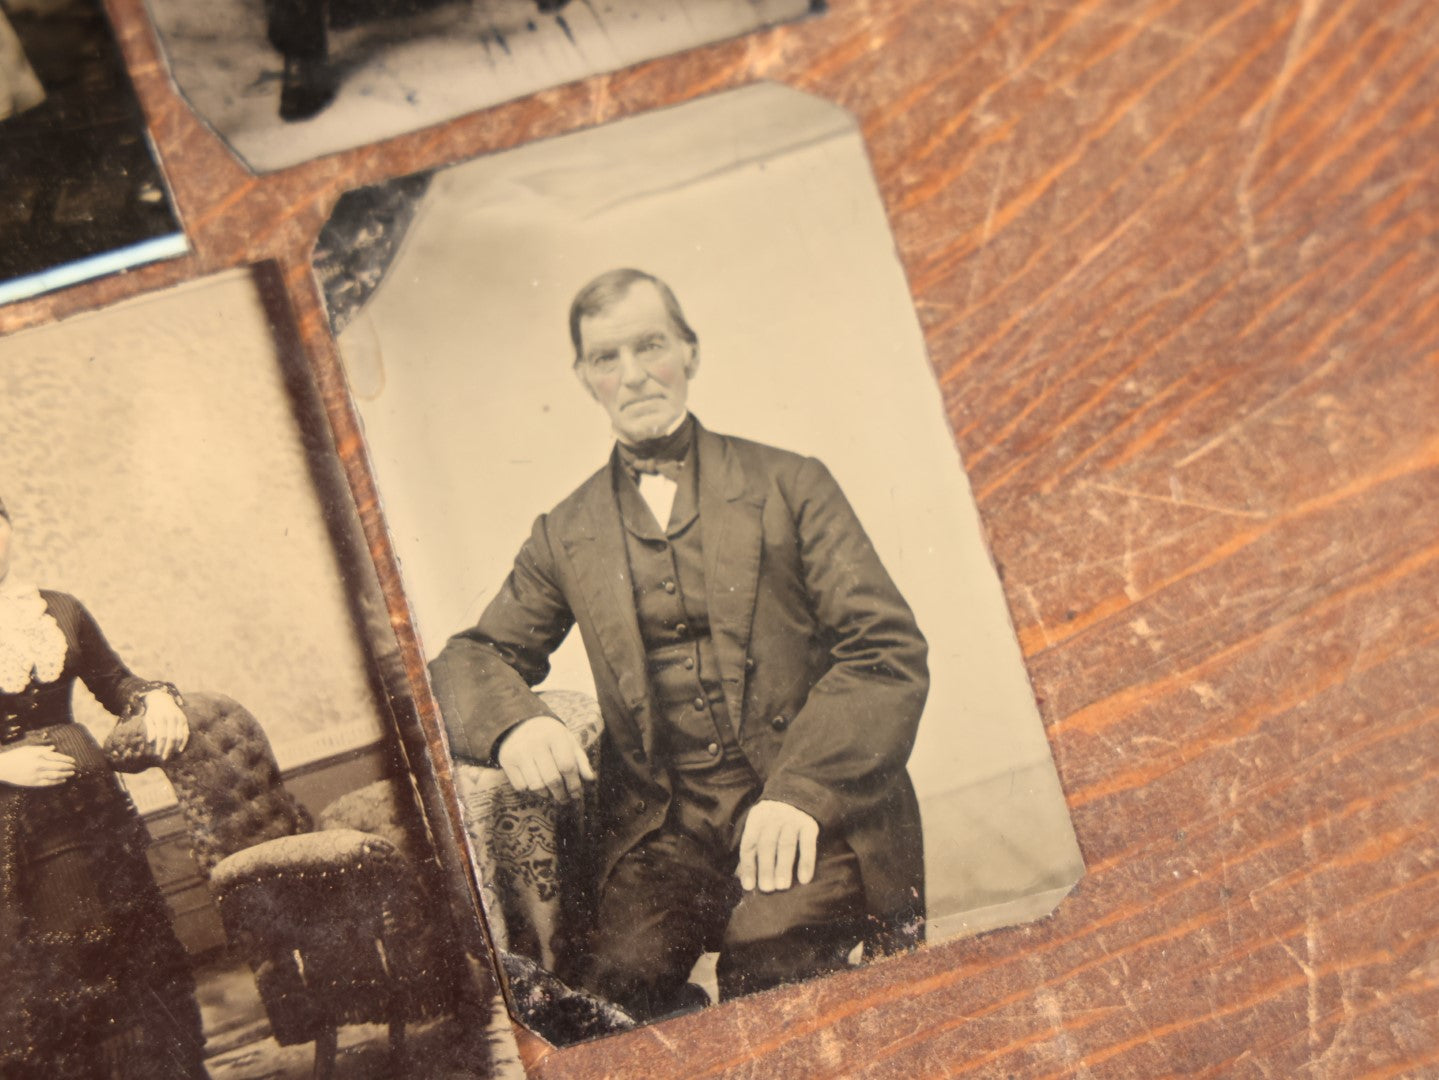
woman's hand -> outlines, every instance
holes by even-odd
[[[172,754],[183,750],[187,744],[189,735],[188,719],[167,690],[152,690],[143,697],[145,708],[143,715],[147,740],[154,754],[162,760],[168,760]]]
[[[16,786],[37,788],[57,786],[66,782],[76,774],[76,768],[74,759],[47,746],[39,745],[27,745],[0,752],[0,783]]]

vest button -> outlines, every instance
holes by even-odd
[[[776,715],[771,721],[771,727],[777,731],[782,731],[788,725],[788,719],[782,715]]]
[[[635,813],[643,813],[646,808],[646,804],[644,800],[638,800],[635,804]]]
[[[707,752],[712,756],[716,756],[720,753],[720,748],[718,744],[714,742],[710,742],[706,748]]]
[[[747,671],[752,671],[756,665],[753,657],[746,656],[744,660],[744,669]]]
[[[669,594],[675,594],[677,587],[674,581],[665,581],[662,586],[665,592]]]
[[[705,709],[706,703],[704,696],[697,696],[693,701],[693,706],[696,711],[702,711]]]
[[[686,657],[684,660],[683,665],[686,670],[693,670],[695,666],[695,661],[693,657]]]
[[[686,633],[688,629],[687,623],[681,622],[676,624],[675,629],[676,633],[682,635]]]

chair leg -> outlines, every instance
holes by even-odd
[[[329,1080],[333,1077],[337,1051],[337,1028],[333,1025],[327,1025],[315,1038],[315,1051],[314,1074],[315,1080]]]
[[[397,1080],[403,1080],[408,1074],[408,1062],[405,1021],[398,1018],[390,1020],[389,1029],[389,1060],[391,1075]]]

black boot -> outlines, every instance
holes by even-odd
[[[285,57],[279,108],[279,117],[288,122],[309,119],[320,112],[332,102],[337,91],[338,80],[335,72],[325,57],[311,58]]]

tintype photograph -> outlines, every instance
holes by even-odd
[[[287,316],[264,269],[226,274],[0,340],[0,804],[0,1076],[20,1078],[233,1078],[500,1075],[515,1051],[475,944],[475,918],[451,919],[450,891],[396,732],[383,609],[325,421],[285,332]]]
[[[193,109],[254,170],[264,172],[414,130],[524,95],[690,48],[735,37],[823,10],[823,0],[207,0],[146,0],[176,84]]]
[[[5,0],[0,5],[0,304],[130,267],[183,254],[188,249],[145,127],[145,120],[100,0]]]
[[[315,256],[454,757],[473,863],[517,1018],[555,1043],[585,1039],[1051,912],[1084,871],[1038,712],[857,127],[845,111],[797,91],[763,84],[342,197]]]

